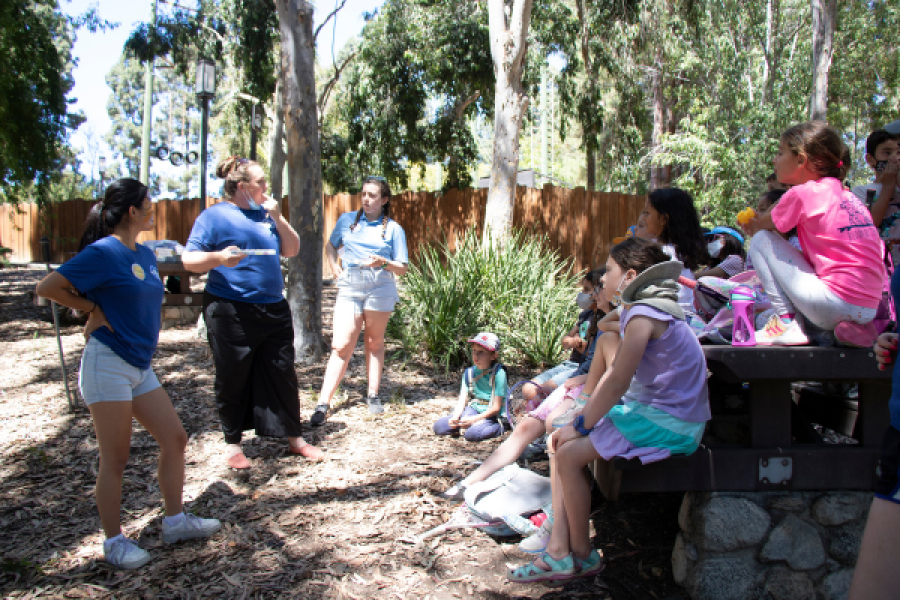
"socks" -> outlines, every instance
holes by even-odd
[[[185,518],[184,512],[183,511],[173,516],[168,516],[164,517],[164,522],[167,526],[172,527],[179,525]]]

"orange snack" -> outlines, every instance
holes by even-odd
[[[752,208],[748,207],[741,211],[737,215],[737,220],[740,225],[746,225],[749,221],[757,216],[756,211]]]

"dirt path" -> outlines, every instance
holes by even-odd
[[[514,541],[499,541],[473,530],[460,530],[412,547],[397,541],[405,534],[422,532],[446,519],[455,507],[433,497],[490,453],[497,443],[472,444],[433,436],[429,425],[452,407],[459,382],[414,362],[389,367],[382,390],[391,401],[385,415],[373,419],[361,402],[365,379],[360,349],[354,356],[336,413],[322,429],[309,431],[308,439],[328,452],[325,463],[310,464],[285,452],[287,442],[247,436],[244,448],[253,465],[248,476],[234,476],[220,455],[222,441],[212,397],[212,365],[207,345],[190,327],[163,331],[153,367],[176,405],[189,436],[185,497],[189,511],[223,520],[223,531],[212,538],[164,547],[160,539],[161,499],[155,480],[157,444],[136,424],[130,461],[124,478],[123,519],[126,535],[140,539],[154,561],[135,572],[118,572],[102,563],[102,538],[92,495],[99,454],[87,410],[69,414],[49,309],[32,307],[28,293],[45,272],[37,268],[0,269],[0,555],[0,589],[5,597],[126,598],[575,598],[676,598],[681,590],[672,582],[669,558],[676,531],[679,495],[627,496],[617,503],[600,503],[595,526],[608,534],[597,540],[610,564],[602,576],[560,589],[510,584],[505,579],[506,568],[526,560]],[[83,342],[79,326],[66,326],[62,330],[71,390],[77,390],[77,369]],[[312,412],[325,364],[298,370],[304,414]],[[327,286],[325,314],[329,320],[334,289]]]

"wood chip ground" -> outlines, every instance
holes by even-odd
[[[245,477],[229,471],[221,454],[223,444],[213,400],[212,364],[208,345],[189,327],[162,331],[153,367],[170,395],[189,435],[184,500],[193,513],[222,520],[223,530],[212,538],[166,546],[160,539],[162,503],[155,476],[158,449],[152,438],[135,423],[130,460],[123,482],[122,516],[125,533],[151,552],[153,562],[134,572],[112,570],[102,560],[102,539],[93,494],[99,455],[90,418],[79,398],[79,411],[69,413],[49,307],[34,307],[29,294],[46,270],[34,266],[0,269],[0,531],[0,593],[7,598],[406,598],[677,598],[682,591],[672,581],[669,559],[677,530],[678,494],[626,495],[617,504],[598,502],[594,526],[605,534],[594,539],[609,561],[603,575],[558,589],[506,582],[506,569],[529,559],[512,540],[497,540],[475,530],[455,531],[413,547],[397,541],[405,535],[420,533],[447,519],[456,506],[434,497],[488,455],[499,442],[475,443],[433,436],[430,425],[453,406],[459,385],[456,373],[446,377],[423,362],[390,360],[381,391],[389,401],[384,416],[370,417],[361,399],[366,386],[361,346],[355,354],[333,415],[324,427],[307,431],[307,439],[327,452],[325,463],[313,464],[286,453],[286,441],[246,435],[244,449],[253,466]],[[77,370],[83,343],[80,325],[68,323],[61,331],[71,391],[77,396]],[[304,416],[311,414],[324,370],[324,362],[298,370]],[[329,329],[334,288],[326,285],[325,327]],[[532,373],[513,371],[513,381]],[[533,466],[546,473],[546,461]]]

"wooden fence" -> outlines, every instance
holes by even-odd
[[[513,218],[514,226],[547,235],[551,246],[563,256],[573,256],[575,270],[602,265],[614,238],[623,235],[628,227],[636,223],[645,201],[645,196],[587,191],[583,188],[568,189],[547,185],[542,189],[517,187]],[[446,239],[452,248],[461,234],[471,227],[481,230],[487,197],[487,189],[464,189],[439,194],[430,192],[405,192],[395,195],[391,202],[392,217],[405,229],[410,253],[414,255],[420,244]],[[40,261],[39,239],[43,234],[51,238],[51,262],[65,262],[76,250],[85,219],[94,201],[73,200],[53,205],[42,216],[35,205],[0,206],[0,244],[13,249],[9,259],[14,262]],[[187,200],[161,200],[155,204],[154,230],[143,233],[138,240],[169,239],[185,243],[200,209],[200,199]],[[340,214],[359,209],[359,195],[338,194],[324,197],[325,238],[331,232]],[[286,216],[288,212],[286,200],[282,205]],[[211,204],[221,200],[209,198]]]

